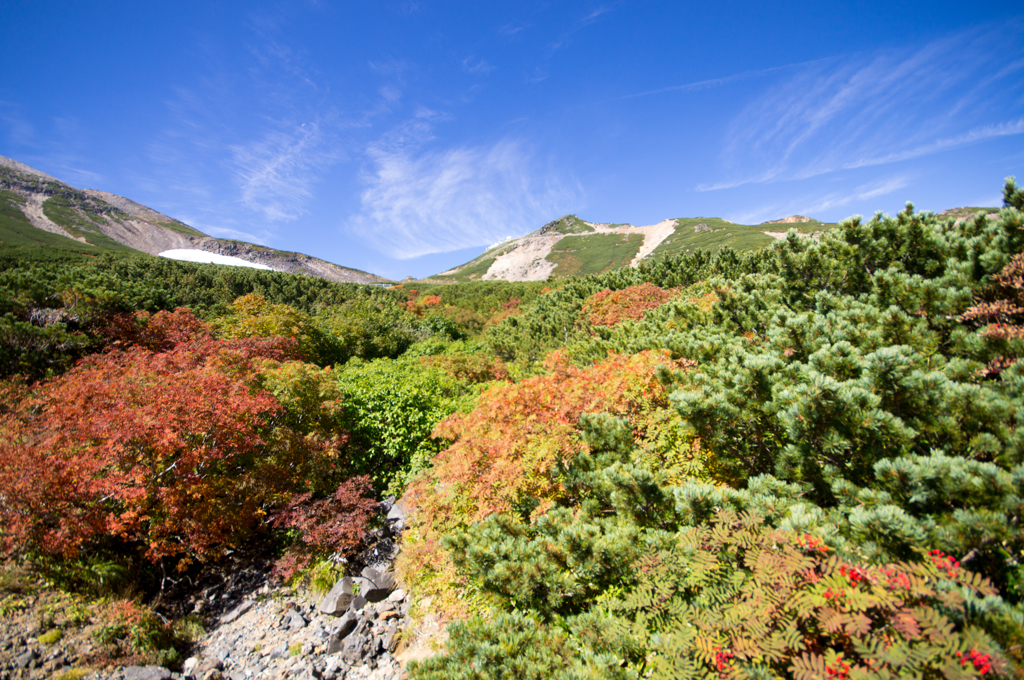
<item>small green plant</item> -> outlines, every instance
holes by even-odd
[[[42,574],[48,585],[56,590],[87,593],[96,596],[110,595],[122,588],[130,577],[130,571],[124,562],[96,555],[83,555],[76,558],[66,559],[57,559],[51,556],[38,556],[35,560],[34,566]]]
[[[92,671],[91,669],[81,668],[72,668],[56,676],[54,680],[79,680],[89,675]]]
[[[41,615],[44,621],[48,621],[48,627],[55,625],[77,627],[88,622],[91,616],[91,607],[89,602],[80,596],[60,592],[56,592],[54,598],[45,604],[41,609]]]
[[[27,608],[28,604],[25,600],[15,595],[9,595],[0,600],[0,617],[4,617]]]
[[[63,638],[63,632],[60,628],[56,628],[36,638],[39,644],[45,646],[49,646],[54,644]]]
[[[171,626],[159,618],[155,613],[131,600],[122,600],[112,603],[101,615],[102,622],[92,635],[97,643],[106,648],[113,657],[132,654],[151,654],[169,648],[173,640],[173,631]]]
[[[343,568],[338,564],[329,560],[315,560],[311,566],[294,579],[299,582],[305,582],[310,590],[314,595],[321,596],[329,592],[344,574]]]
[[[288,649],[289,656],[299,656],[302,652],[302,643],[297,642],[292,644]]]
[[[173,630],[175,638],[179,641],[187,644],[191,644],[195,642],[207,632],[202,622],[202,618],[197,615],[191,614],[173,622]]]

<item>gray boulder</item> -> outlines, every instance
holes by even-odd
[[[336,583],[332,589],[322,600],[318,608],[320,612],[330,615],[334,615],[345,611],[349,606],[354,596],[353,583],[351,578],[346,576],[340,579]]]
[[[226,624],[231,623],[250,610],[255,604],[252,600],[246,599],[230,612],[221,617],[221,623]]]
[[[123,669],[123,675],[126,680],[169,680],[171,677],[171,671],[166,668],[158,666],[128,666]]]

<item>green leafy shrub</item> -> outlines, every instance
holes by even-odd
[[[334,363],[341,364],[353,357],[367,360],[398,357],[416,340],[416,321],[411,315],[392,304],[375,304],[370,301],[360,299],[351,301],[341,306],[323,311],[317,318],[317,322],[334,344]]]
[[[430,437],[438,422],[459,410],[468,409],[472,404],[477,391],[467,382],[461,381],[444,370],[420,363],[419,359],[402,357],[398,359],[380,359],[376,361],[352,363],[336,373],[338,389],[343,399],[343,427],[350,435],[347,453],[355,470],[362,474],[369,474],[378,490],[399,493],[404,489],[407,472],[422,468],[444,445]]]
[[[232,303],[232,313],[217,319],[212,325],[214,332],[220,337],[228,338],[269,337],[287,337],[296,341],[299,353],[306,360],[321,366],[326,366],[344,360],[342,352],[333,338],[326,334],[310,315],[285,304],[269,304],[261,294],[250,294],[239,298]]]

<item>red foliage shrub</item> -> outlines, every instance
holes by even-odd
[[[373,498],[373,488],[368,475],[348,479],[340,484],[334,494],[324,499],[314,501],[309,493],[296,495],[273,519],[274,524],[281,528],[298,530],[300,542],[288,552],[275,566],[275,573],[288,580],[305,567],[313,557],[338,555],[343,556],[359,546],[366,534],[368,526],[378,508],[378,504]]]
[[[585,301],[579,316],[593,325],[613,326],[625,320],[640,320],[649,311],[660,306],[679,293],[678,289],[663,289],[651,283],[645,283],[617,291],[605,290],[593,295]]]
[[[101,332],[108,340],[114,348],[123,349],[134,344],[154,352],[161,352],[169,350],[181,343],[190,341],[204,335],[209,335],[208,327],[187,308],[178,308],[171,312],[161,311],[154,314],[142,311],[131,314],[119,314],[110,317]]]
[[[960,320],[985,325],[979,333],[998,353],[989,363],[984,374],[990,377],[996,376],[1019,360],[1024,351],[1021,341],[1024,337],[1024,253],[1018,253],[993,279],[993,285],[984,294],[1001,299],[978,301],[961,315]]]
[[[0,540],[7,552],[28,548],[71,557],[92,540],[108,535],[139,543],[152,561],[171,555],[204,556],[246,534],[266,508],[285,499],[295,474],[311,453],[302,436],[276,425],[283,408],[268,392],[253,387],[259,360],[281,360],[294,350],[294,342],[282,338],[217,340],[201,335],[183,342],[174,341],[173,314],[156,314],[149,324],[152,343],[177,342],[168,352],[153,352],[138,346],[91,357],[65,375],[39,385],[34,395],[0,418],[0,514],[4,528]]]

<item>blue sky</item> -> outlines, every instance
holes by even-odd
[[[715,216],[750,224],[798,213],[832,221],[856,214],[895,213],[909,200],[926,211],[965,205],[999,205],[1003,177],[1024,177],[1024,12],[1018,2],[624,1],[434,2],[430,0],[243,2],[50,2],[7,0],[0,10],[0,152],[80,187],[107,190],[151,206],[209,233],[306,253],[392,278],[429,275],[466,261],[507,236],[520,236],[570,211],[589,221],[652,224],[669,217]]]

